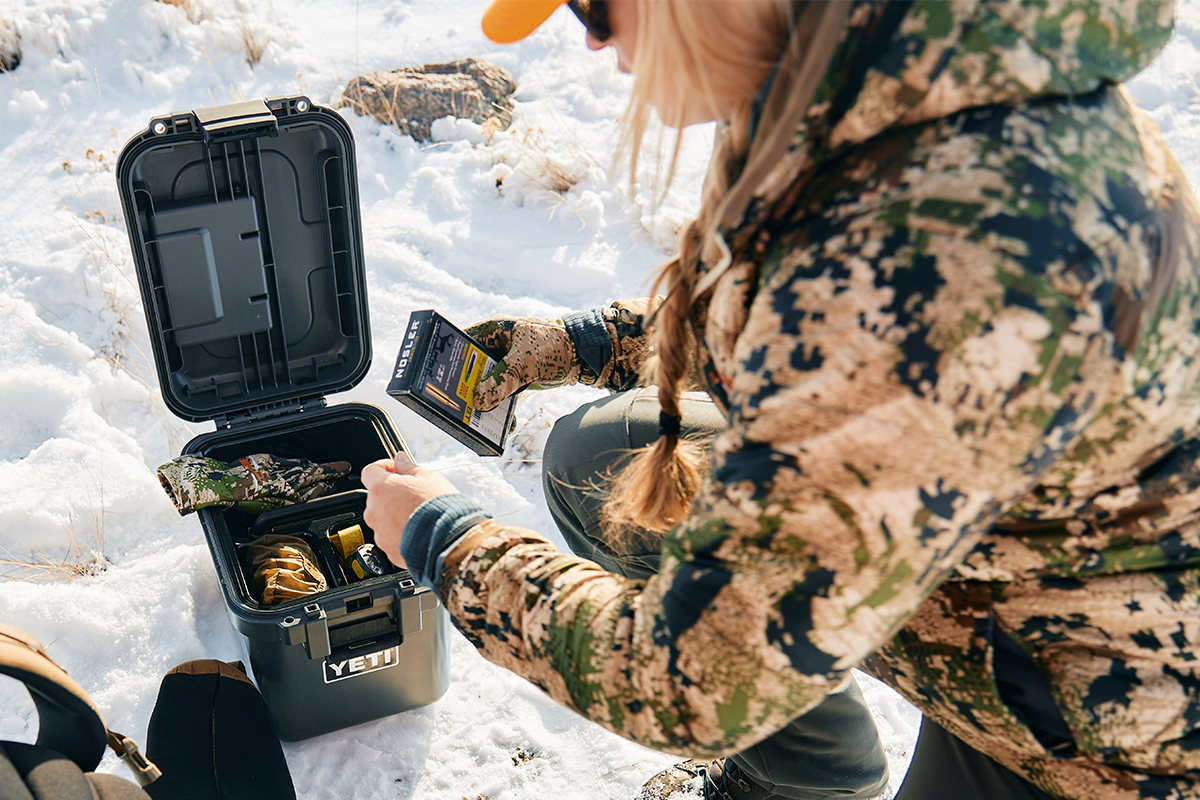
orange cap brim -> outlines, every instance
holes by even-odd
[[[521,40],[533,32],[560,6],[567,0],[494,0],[483,15],[482,22],[483,33],[491,40],[500,44],[508,44]]]

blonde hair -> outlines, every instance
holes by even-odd
[[[654,110],[666,124],[677,127],[697,119],[727,119],[743,131],[753,95],[770,72],[788,39],[789,0],[638,0],[639,33],[634,58],[634,81],[631,97],[622,122],[622,135],[618,152],[629,156],[631,182],[635,179],[638,151]],[[678,137],[666,182],[673,173],[679,141]]]
[[[642,382],[656,385],[663,414],[678,418],[681,386],[690,366],[689,319],[697,288],[697,267],[702,261],[714,270],[725,252],[717,228],[737,226],[753,193],[787,153],[844,24],[849,3],[824,0],[639,0],[639,33],[634,59],[634,84],[621,145],[630,149],[631,171],[636,168],[636,153],[654,108],[667,120],[687,120],[689,98],[700,98],[730,122],[718,139],[705,179],[700,212],[682,233],[678,255],[658,271],[650,296],[664,289],[666,297],[654,317],[650,358],[642,368]],[[682,522],[707,470],[705,447],[665,430],[654,444],[634,452],[629,464],[612,479],[600,519],[609,535],[620,536],[639,528],[660,533]],[[753,143],[747,137],[753,97],[773,68],[777,69]]]

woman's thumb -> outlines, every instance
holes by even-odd
[[[502,360],[483,376],[476,387],[473,401],[476,408],[482,412],[491,411],[513,392],[514,385],[518,385],[514,371],[506,361]]]

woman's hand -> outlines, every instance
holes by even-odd
[[[441,495],[459,492],[441,473],[419,467],[402,451],[392,460],[383,459],[369,464],[362,470],[361,480],[368,493],[364,518],[366,523],[374,532],[376,544],[397,567],[406,568],[398,550],[405,525],[418,506],[426,500]]]
[[[499,316],[474,324],[466,329],[497,362],[479,382],[474,399],[475,406],[483,411],[492,410],[505,398],[525,388],[546,388],[573,384],[579,381],[580,369],[575,346],[562,321]]]

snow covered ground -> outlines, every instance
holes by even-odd
[[[645,158],[632,197],[623,174],[610,174],[615,124],[629,86],[609,55],[586,52],[579,24],[564,11],[520,46],[495,47],[477,29],[486,0],[70,0],[0,0],[0,55],[8,31],[19,30],[22,64],[0,79],[0,502],[0,621],[31,630],[96,701],[111,727],[143,741],[161,676],[173,665],[194,658],[241,658],[197,519],[177,516],[153,473],[192,437],[213,428],[173,418],[160,397],[114,178],[116,154],[153,114],[297,92],[332,107],[346,81],[363,72],[477,56],[508,68],[519,82],[513,127],[485,141],[476,125],[447,121],[436,126],[437,143],[423,143],[345,111],[356,137],[375,361],[365,381],[332,401],[363,401],[386,408],[419,460],[436,467],[504,519],[556,536],[541,495],[538,461],[552,420],[599,394],[585,387],[526,394],[519,403],[517,430],[501,459],[480,459],[386,396],[384,389],[409,311],[433,306],[461,326],[498,312],[549,317],[645,292],[645,279],[668,252],[679,223],[693,213],[712,131],[689,131],[676,184],[660,207],[651,210],[655,173]],[[485,662],[455,633],[450,691],[432,706],[284,747],[296,786],[303,798],[582,798],[628,798],[671,759],[632,745],[558,707],[527,683]],[[1200,178],[1200,0],[1184,0],[1170,48],[1129,87],[1160,123],[1195,185]],[[889,689],[862,678],[893,763],[892,791],[902,778],[919,717]],[[34,740],[37,722],[32,703],[18,683],[0,678],[0,739]],[[126,774],[110,755],[101,771]]]

